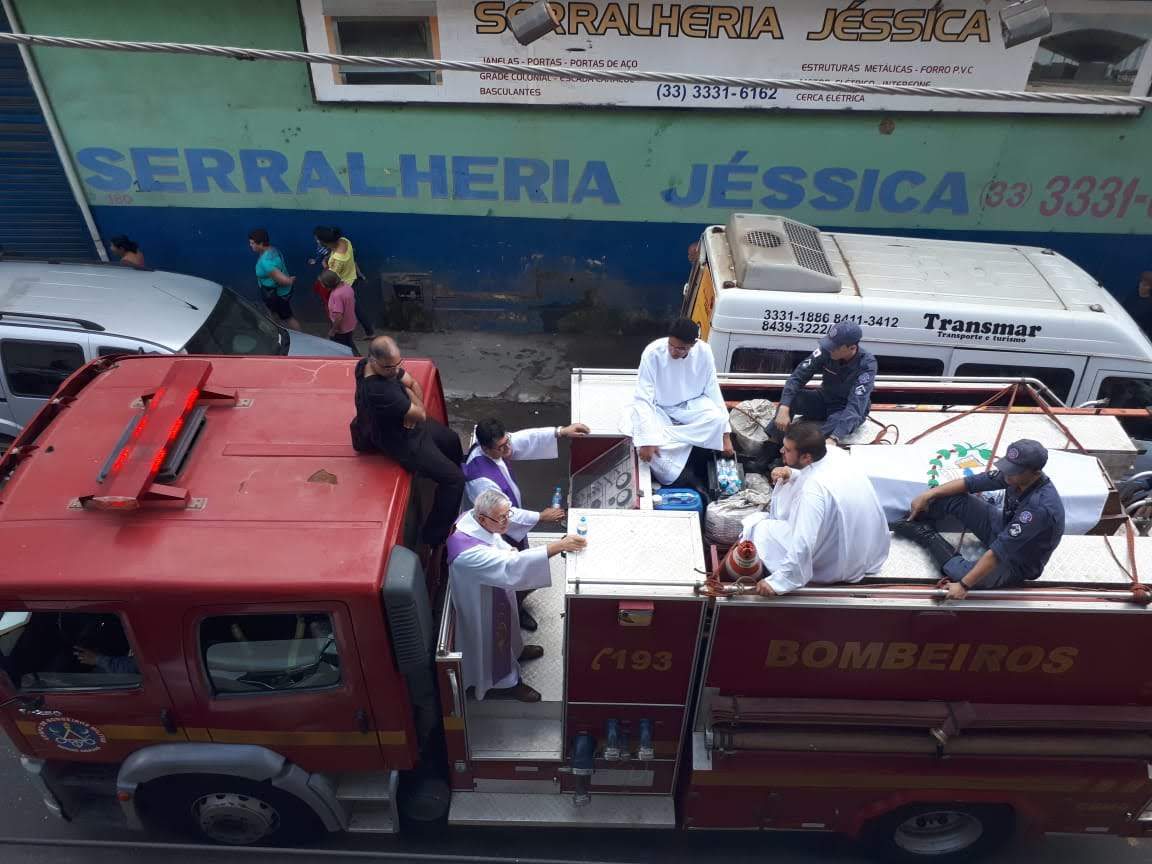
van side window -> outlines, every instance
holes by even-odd
[[[1027,377],[1037,379],[1049,387],[1060,400],[1066,401],[1070,393],[1075,374],[1071,369],[1052,367],[1032,367],[1003,364],[965,363],[958,367],[955,374],[961,376],[988,378],[1012,378]]]
[[[812,351],[803,351],[741,347],[733,351],[730,367],[730,372],[741,373],[779,373],[790,374],[800,362],[809,357]]]
[[[944,371],[944,364],[942,360],[935,358],[925,358],[894,356],[876,356],[879,375],[920,376],[942,376]]]
[[[0,362],[3,366],[9,390],[15,396],[43,398],[51,397],[63,382],[85,363],[83,350],[80,345],[69,343],[10,340],[3,340],[0,344]]]
[[[200,625],[201,656],[215,694],[254,693],[315,690],[334,687],[341,682],[340,662],[332,618],[326,613],[272,613],[259,615],[231,615],[206,618]]]
[[[1109,408],[1138,408],[1142,409],[1152,406],[1152,379],[1131,378],[1115,376],[1104,379],[1096,396],[1097,399],[1107,399]],[[1152,439],[1152,416],[1147,419],[1139,418],[1125,418],[1121,422],[1129,435],[1144,440]]]
[[[119,615],[112,613],[66,612],[37,611],[33,612],[0,612],[0,667],[19,691],[70,691],[136,688],[141,682],[139,667]]]

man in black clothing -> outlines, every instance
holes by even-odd
[[[423,541],[431,547],[445,542],[457,516],[466,480],[460,467],[463,451],[457,434],[426,414],[422,388],[402,366],[400,351],[394,340],[387,336],[379,336],[372,341],[368,356],[357,364],[355,397],[356,415],[351,424],[352,445],[358,452],[385,452],[413,474],[426,477],[437,483],[435,498],[423,528]]]

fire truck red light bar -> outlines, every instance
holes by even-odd
[[[189,358],[174,361],[163,381],[150,398],[139,420],[112,465],[108,476],[98,493],[86,497],[92,507],[108,510],[131,510],[137,508],[163,465],[172,442],[177,439],[187,417],[201,398],[204,386],[211,373],[212,365],[209,361]]]

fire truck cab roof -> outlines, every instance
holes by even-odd
[[[13,597],[114,599],[121,596],[208,595],[217,600],[359,596],[379,592],[388,552],[401,538],[411,476],[390,460],[359,458],[348,442],[354,360],[266,358],[124,358],[85,367],[64,386],[10,462],[13,466],[0,483],[0,543],[6,551],[0,593]],[[434,366],[428,361],[411,361],[406,367],[429,393],[439,393]],[[69,422],[50,422],[64,412]]]

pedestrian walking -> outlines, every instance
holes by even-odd
[[[263,301],[271,313],[282,323],[291,329],[299,331],[301,327],[292,310],[291,301],[295,277],[288,275],[287,268],[282,255],[279,250],[271,245],[269,233],[265,228],[254,228],[248,234],[250,249],[259,255],[255,269],[258,283]]]
[[[374,328],[370,319],[366,314],[362,298],[366,283],[361,272],[356,263],[353,245],[343,234],[340,228],[335,226],[317,226],[314,230],[314,237],[323,251],[319,259],[324,268],[335,272],[341,280],[351,286],[356,299],[356,318],[363,328],[367,338],[371,339],[374,335]],[[316,264],[316,258],[311,262]]]
[[[345,282],[332,270],[324,270],[317,279],[327,293],[327,308],[330,321],[328,338],[350,348],[354,356],[360,356],[352,336],[356,326],[354,293],[352,287]]]

